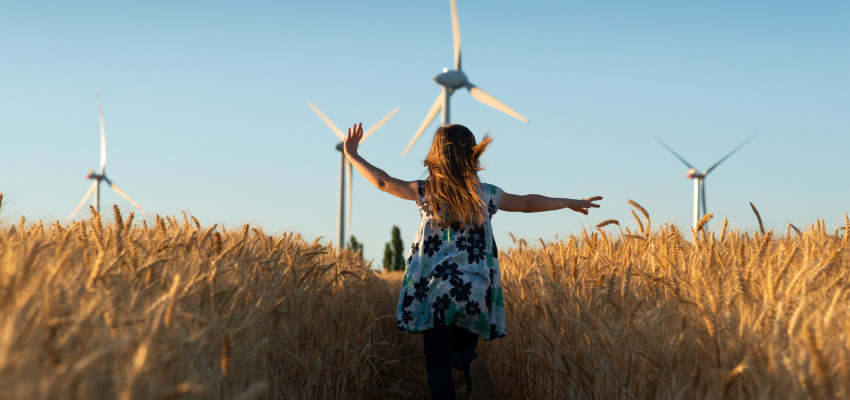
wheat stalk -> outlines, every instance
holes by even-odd
[[[167,296],[168,298],[168,305],[164,317],[165,326],[170,328],[172,324],[174,312],[175,305],[177,300],[176,295],[180,282],[180,276],[178,273],[175,277],[170,290]]]
[[[220,233],[215,231],[214,235],[215,239],[215,253],[217,254],[221,254],[222,250],[222,238]]]
[[[157,214],[156,216],[156,220],[157,234],[159,235],[164,236],[166,232],[166,228],[162,217],[161,216]]]
[[[646,229],[644,230],[642,225],[639,220],[638,222],[641,227],[641,231],[645,234],[643,235],[648,237],[651,230],[651,220],[648,212],[639,204],[633,200],[629,199],[626,201],[633,207],[639,210],[643,215],[646,219]],[[638,218],[635,216],[636,220]]]
[[[830,374],[829,367],[823,353],[819,347],[813,330],[810,326],[806,331],[804,338],[805,343],[809,351],[812,356],[816,378],[819,384],[818,388],[820,393],[820,398],[832,398],[834,395],[834,391]]]
[[[129,232],[132,227],[132,225],[134,218],[134,212],[130,212],[127,219],[124,223],[124,227],[122,232],[122,236],[126,238],[128,236]]]
[[[611,224],[615,224],[615,225],[619,226],[619,221],[618,221],[614,219],[608,219],[601,222],[596,225],[596,228],[601,228]]]
[[[801,232],[793,223],[792,225],[789,221],[789,226],[796,232],[798,236],[802,233]]]
[[[182,211],[183,223],[183,227],[188,230],[190,225],[188,219],[187,214],[185,210]]]
[[[704,216],[699,220],[697,225],[696,232],[702,231],[704,227],[713,217],[713,213],[709,213]]]
[[[644,226],[641,220],[634,211],[635,210],[631,210],[631,212],[634,218],[638,225],[639,231],[640,233],[644,232]]]
[[[761,234],[765,234],[765,230],[763,224],[762,219],[758,211],[752,202],[749,202],[750,205],[757,218],[758,221]]]
[[[117,205],[113,205],[113,209],[115,222],[114,221],[115,226],[114,229],[115,241],[117,249],[120,253],[123,243],[122,235],[124,231],[124,223],[119,209]]]
[[[230,339],[230,333],[224,333],[222,340],[222,344],[220,362],[220,368],[223,375],[227,375],[230,363],[230,346],[231,348]]]

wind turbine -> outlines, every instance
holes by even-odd
[[[339,207],[338,218],[338,245],[341,249],[345,241],[345,226],[351,227],[352,187],[352,166],[345,156],[343,147],[344,143],[345,135],[337,126],[316,107],[308,100],[307,105],[325,122],[341,141],[335,147],[340,153]],[[400,108],[398,106],[387,115],[364,133],[361,144],[396,113]],[[347,224],[345,220],[347,214]],[[347,212],[345,209],[347,203]]]
[[[440,111],[442,110],[442,125],[450,124],[450,97],[456,89],[463,87],[467,88],[472,96],[480,102],[496,109],[527,123],[527,119],[482,89],[471,83],[461,68],[461,41],[457,11],[456,0],[451,0],[452,26],[454,54],[454,69],[443,68],[441,73],[433,78],[442,88],[442,92],[438,96],[410,143],[402,154],[402,158],[407,153]]]
[[[681,161],[689,168],[688,172],[686,176],[694,181],[694,198],[693,227],[696,229],[698,222],[706,213],[706,198],[705,185],[704,181],[706,176],[720,164],[756,136],[751,136],[738,146],[714,164],[704,172],[700,172],[672,149],[656,137],[657,141]]]
[[[100,163],[100,171],[97,175],[94,170],[90,170],[86,176],[87,179],[95,180],[94,182],[79,204],[68,217],[69,220],[76,214],[94,193],[93,207],[99,212],[100,198],[100,187],[101,181],[105,181],[112,189],[120,195],[125,198],[144,214],[145,212],[135,201],[106,176],[105,170],[106,158],[105,135],[102,108],[99,93],[97,95],[99,112],[100,126],[100,148],[101,152]]]

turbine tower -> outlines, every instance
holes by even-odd
[[[694,199],[693,222],[693,228],[696,229],[699,221],[707,212],[705,185],[704,181],[706,176],[720,164],[756,136],[751,136],[738,146],[714,164],[704,172],[700,172],[672,149],[659,139],[655,139],[689,168],[688,172],[686,176],[694,181]]]
[[[91,169],[85,177],[94,181],[92,185],[79,204],[68,217],[69,221],[76,214],[94,193],[93,206],[97,212],[100,213],[100,187],[101,181],[105,181],[112,189],[120,195],[125,198],[144,214],[146,214],[144,210],[127,194],[106,176],[105,170],[106,158],[105,135],[102,108],[99,93],[97,95],[99,112],[100,126],[100,148],[101,152],[100,161],[100,171],[98,175]]]
[[[341,141],[335,147],[340,153],[339,207],[338,216],[338,245],[341,250],[345,242],[345,227],[348,226],[349,231],[351,226],[352,188],[352,166],[345,156],[343,147],[344,143],[345,135],[337,126],[316,107],[308,100],[307,105],[325,122]],[[387,115],[368,130],[364,132],[361,144],[396,113],[400,107],[396,107]]]
[[[527,119],[485,91],[470,82],[461,67],[461,39],[456,4],[456,0],[451,0],[452,27],[454,55],[454,69],[443,68],[442,72],[433,78],[442,87],[442,91],[438,96],[410,143],[402,154],[403,158],[441,110],[442,110],[442,125],[450,124],[450,97],[456,89],[465,87],[476,100],[527,123]]]

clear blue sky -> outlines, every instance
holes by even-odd
[[[0,4],[0,189],[4,196],[0,224],[16,223],[18,218],[64,220],[91,185],[83,176],[100,162],[96,91],[102,95],[107,139],[107,174],[152,214],[179,214],[184,209],[204,222],[236,227],[247,221],[271,234],[295,230],[309,239],[336,237],[339,156],[334,147],[338,140],[306,104],[309,99],[341,128],[361,120],[368,128],[396,106],[402,110],[361,147],[363,156],[398,178],[413,180],[423,176],[423,162],[436,122],[403,160],[400,155],[440,90],[431,78],[453,62],[449,1],[273,2],[41,2],[6,0]],[[494,221],[500,247],[510,246],[509,232],[532,241],[566,236],[610,217],[634,227],[626,199],[638,200],[651,214],[655,224],[668,221],[686,229],[691,221],[692,187],[684,166],[652,138],[661,138],[695,166],[705,169],[753,133],[759,136],[714,171],[706,180],[709,211],[739,229],[756,229],[749,201],[757,205],[768,227],[783,231],[788,220],[801,228],[822,217],[833,230],[850,210],[850,5],[847,1],[577,2],[458,1],[464,70],[472,81],[530,119],[528,125],[474,101],[465,89],[452,96],[453,121],[469,126],[479,137],[488,131],[496,139],[484,158],[488,168],[481,177],[509,192],[571,197],[603,195],[602,207],[587,217],[567,211],[537,214],[498,213]],[[366,255],[379,265],[392,225],[399,225],[408,245],[419,222],[415,205],[381,193],[358,175],[354,182],[353,234],[366,244]],[[106,189],[101,200],[130,211],[129,203]]]

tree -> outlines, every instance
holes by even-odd
[[[385,246],[383,262],[384,269],[387,271],[391,271],[394,269],[392,268],[393,254],[392,249],[389,243],[386,243]]]
[[[403,254],[404,249],[404,245],[400,235],[400,230],[397,226],[393,226],[391,233],[391,241],[385,245],[383,264],[386,271],[403,271],[405,268],[405,262]]]
[[[403,254],[404,250],[404,245],[400,234],[400,230],[397,226],[393,226],[392,231],[392,235],[390,243],[392,247],[393,257],[392,265],[394,270],[405,270],[405,263]]]
[[[355,253],[359,251],[360,251],[360,258],[363,259],[363,244],[357,241],[356,237],[353,234],[350,238],[349,242],[346,247],[351,251]]]

